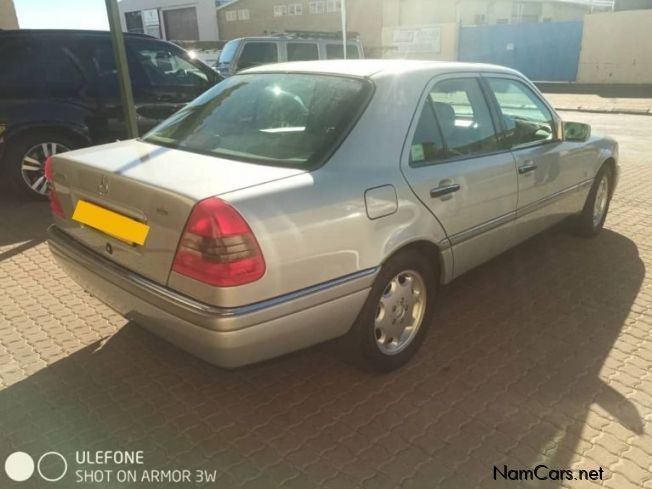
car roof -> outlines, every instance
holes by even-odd
[[[0,38],[5,37],[64,37],[68,38],[81,37],[86,37],[90,36],[95,37],[110,37],[110,31],[90,30],[60,29],[21,29],[19,30],[0,30]],[[155,37],[144,34],[130,33],[124,33],[125,38],[140,38],[163,41]]]
[[[342,44],[342,38],[311,36],[297,36],[281,34],[277,35],[259,36],[249,36],[231,39],[229,42],[256,41],[281,41],[304,42],[318,42]],[[361,39],[353,38],[348,40],[347,39],[347,44],[361,44]]]
[[[281,72],[317,73],[370,78],[378,78],[400,74],[421,72],[442,73],[469,72],[485,72],[510,74],[523,76],[516,71],[503,66],[478,63],[452,62],[420,60],[382,59],[357,59],[355,60],[327,60],[292,62],[265,65],[245,70],[241,73]]]

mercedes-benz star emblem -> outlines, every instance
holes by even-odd
[[[97,188],[100,195],[105,195],[108,193],[109,189],[109,181],[107,177],[102,175],[99,179]]]

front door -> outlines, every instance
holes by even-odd
[[[568,159],[561,158],[565,147],[555,131],[558,126],[552,111],[540,97],[523,81],[514,77],[492,75],[485,77],[491,94],[495,97],[506,140],[511,147],[516,161],[518,180],[517,220],[514,231],[517,241],[523,240],[544,229],[577,209],[577,192],[573,192],[575,184],[579,181],[579,165],[570,164]]]
[[[447,242],[441,246],[452,246],[454,261],[454,275],[457,276],[503,251],[511,244],[511,225],[514,218],[517,199],[517,181],[514,158],[508,150],[501,148],[492,116],[478,76],[440,78],[433,83],[422,102],[418,121],[410,132],[403,162],[404,172],[410,185],[421,201],[441,224],[447,235]]]

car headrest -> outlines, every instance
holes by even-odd
[[[455,118],[456,120],[455,112],[453,108],[450,104],[442,102],[434,102],[434,109],[438,120],[444,132],[448,132],[449,129],[453,129],[455,126]]]

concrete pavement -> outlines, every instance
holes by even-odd
[[[445,290],[430,333],[417,357],[405,368],[389,375],[371,375],[347,365],[333,345],[324,345],[241,370],[224,371],[197,360],[120,317],[74,284],[54,263],[43,240],[49,219],[47,204],[19,203],[2,196],[0,203],[0,461],[18,449],[36,456],[55,449],[66,457],[72,469],[59,483],[46,483],[35,475],[27,482],[13,483],[0,471],[0,488],[198,487],[200,483],[133,484],[76,482],[75,450],[143,450],[147,469],[189,468],[214,472],[217,480],[205,487],[234,488],[458,488],[652,488],[652,280],[646,269],[652,266],[652,170],[648,163],[651,117],[571,113],[563,116],[588,123],[620,139],[623,176],[602,236],[587,241],[553,230],[535,238],[462,277]],[[539,463],[554,469],[604,469],[604,481],[534,481],[494,480],[493,468],[532,469]],[[43,469],[52,476],[59,468],[54,460]]]

